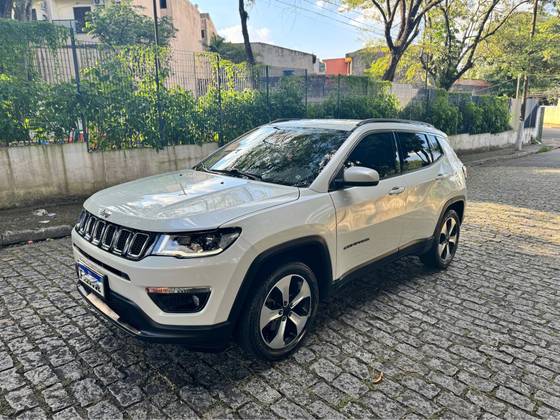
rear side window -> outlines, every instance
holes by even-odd
[[[405,172],[411,171],[430,165],[432,160],[427,138],[424,134],[420,133],[404,132],[397,132],[397,134],[402,163],[402,171]]]
[[[378,132],[370,134],[363,138],[349,156],[346,162],[346,167],[355,166],[361,166],[370,168],[375,170],[379,173],[380,179],[395,175],[399,173],[399,163],[396,145],[394,136],[392,132]]]
[[[437,139],[434,135],[427,135],[431,151],[432,159],[434,161],[438,160],[443,154],[443,151]]]

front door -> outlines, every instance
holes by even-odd
[[[398,249],[401,232],[401,216],[405,210],[407,190],[401,185],[399,159],[395,137],[392,132],[374,132],[364,136],[346,160],[345,167],[360,166],[374,169],[379,173],[380,181],[377,186],[360,186],[341,189],[330,193],[336,210],[337,226],[337,277],[341,277],[359,266],[380,258]]]

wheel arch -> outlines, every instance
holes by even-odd
[[[449,200],[444,204],[436,225],[434,231],[434,238],[437,233],[437,229],[441,222],[442,222],[443,218],[448,210],[452,209],[456,211],[459,217],[461,225],[464,219],[464,215],[466,204],[466,197],[461,195],[453,198]]]
[[[228,319],[235,330],[242,311],[245,306],[250,295],[250,291],[254,288],[258,281],[258,275],[268,268],[269,264],[287,261],[297,261],[302,262],[309,266],[317,278],[319,285],[319,290],[320,298],[327,296],[330,290],[332,283],[332,263],[327,243],[321,236],[310,236],[292,240],[275,246],[263,252],[256,257],[251,264],[244,278],[231,310]]]

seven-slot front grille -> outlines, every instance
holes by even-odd
[[[145,256],[152,245],[155,241],[157,234],[148,232],[140,231],[120,226],[99,218],[83,209],[75,229],[78,234],[91,243],[107,251],[131,260],[138,260]]]

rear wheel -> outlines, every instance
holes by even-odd
[[[284,264],[278,269],[265,276],[255,292],[241,320],[240,329],[240,340],[244,349],[255,356],[269,360],[276,360],[286,357],[297,348],[308,331],[313,320],[318,306],[318,285],[314,274],[308,266],[299,262],[290,262]]]
[[[458,214],[452,209],[447,211],[436,229],[436,233],[431,247],[426,253],[420,256],[423,263],[430,267],[442,269],[447,268],[452,261],[455,255],[458,246],[460,233],[460,220]]]

